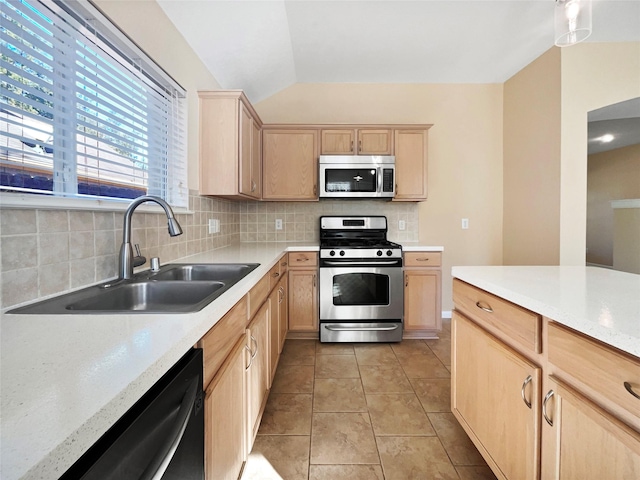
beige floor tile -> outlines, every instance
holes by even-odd
[[[427,345],[423,340],[404,340],[399,343],[394,343],[390,345],[399,360],[403,357],[409,356],[418,353],[431,353],[431,351]]]
[[[262,419],[258,433],[258,435],[309,435],[311,426],[312,400],[312,394],[280,394],[271,392],[269,396]]]
[[[304,365],[283,365],[278,367],[276,372],[271,390],[274,393],[312,393],[313,389],[314,370],[314,366]]]
[[[414,393],[408,394],[388,394],[366,395],[367,404],[373,427],[376,436],[385,435],[399,436],[412,435],[435,436],[435,432],[422,407],[418,399]]]
[[[358,345],[354,346],[355,354],[357,359],[358,365],[375,365],[398,364],[398,360],[390,346],[387,344],[372,345],[368,344]]]
[[[314,413],[312,423],[311,448],[310,460],[311,464],[379,464],[379,458],[371,424],[368,413]]]
[[[486,465],[486,463],[463,429],[459,424],[452,413],[428,413],[428,416],[436,431],[453,464],[459,466]]]
[[[444,339],[436,340],[427,340],[425,341],[432,351],[441,362],[446,366],[451,366],[451,342],[450,338],[445,340]]]
[[[289,340],[291,341],[286,341],[279,361],[279,365],[315,365],[315,354],[316,342],[307,340]]]
[[[438,358],[437,358],[429,348],[428,352],[421,352],[400,357],[399,362],[408,378],[446,378],[450,377],[450,373]]]
[[[431,479],[458,480],[458,476],[445,451],[437,437],[377,437],[377,442],[384,473],[386,480],[427,480]]]
[[[360,376],[355,355],[318,355],[316,359],[315,378],[359,378]]]
[[[354,348],[352,344],[344,343],[324,343],[316,342],[316,355],[339,355],[354,354]]]
[[[451,387],[451,382],[449,378],[444,378],[440,379],[411,379],[409,380],[425,412],[451,412],[451,397],[450,393]]]
[[[246,480],[304,480],[308,479],[310,436],[257,436],[252,451],[247,460],[241,479]]]
[[[384,480],[381,465],[310,465],[309,480]]]
[[[325,379],[315,378],[313,411],[318,412],[367,412],[367,407],[366,400],[360,378],[333,378]]]
[[[408,379],[399,365],[370,365],[370,366],[360,366],[360,373],[364,389],[366,394],[385,393],[414,393]]]
[[[496,480],[496,477],[488,466],[457,466],[456,469],[461,480]]]

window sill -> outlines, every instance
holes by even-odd
[[[72,210],[99,211],[111,211],[124,212],[128,207],[132,200],[126,199],[108,199],[68,198],[44,195],[40,195],[21,193],[9,193],[4,191],[0,193],[0,206],[4,209],[10,208],[23,209],[39,209]],[[155,213],[163,213],[162,208],[152,203],[146,203],[139,206],[136,211]],[[194,212],[185,207],[171,207],[175,214],[193,214]]]

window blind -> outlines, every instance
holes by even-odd
[[[133,198],[145,194],[159,195],[175,206],[187,206],[185,91],[92,5],[86,1],[0,0],[0,73],[2,92],[0,103],[0,189],[16,191],[71,196]]]

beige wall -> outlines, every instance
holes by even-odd
[[[640,42],[627,42],[625,43],[585,43],[562,49],[562,65],[561,78],[562,84],[561,103],[562,109],[561,132],[562,143],[561,147],[560,230],[560,263],[566,265],[585,265],[586,239],[587,157],[587,112],[608,105],[640,96]]]
[[[207,69],[155,0],[142,0],[134,1],[94,0],[97,6],[183,87],[188,91],[188,185],[190,189],[198,190],[199,175],[198,164],[199,147],[198,138],[198,90],[219,89],[220,85]]]
[[[487,85],[335,84],[296,84],[255,105],[257,111],[265,123],[425,123],[434,125],[429,131],[429,159],[428,200],[418,204],[419,240],[426,245],[441,245],[445,247],[443,272],[443,310],[451,310],[451,265],[482,265],[501,264],[502,257],[502,85],[494,84]],[[461,230],[462,217],[469,218],[470,229]]]
[[[586,246],[588,250],[586,258],[587,262],[609,266],[613,266],[614,220],[614,211],[611,205],[611,200],[630,199],[640,199],[640,144],[630,146],[588,156],[587,193],[587,224]]]
[[[518,265],[559,264],[560,202],[560,50],[552,48],[507,81],[504,86],[504,186],[503,260],[506,265]]]

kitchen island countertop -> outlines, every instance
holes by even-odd
[[[452,268],[453,277],[514,303],[614,347],[640,358],[640,275],[622,272],[604,268],[573,266],[461,266]]]
[[[260,266],[199,312],[185,314],[73,315],[48,315],[2,314],[0,326],[0,376],[2,384],[0,438],[0,478],[7,480],[24,478],[57,479],[233,306],[267,273],[285,251],[318,251],[318,245],[275,243],[245,243],[199,254],[169,263],[259,263]]]

